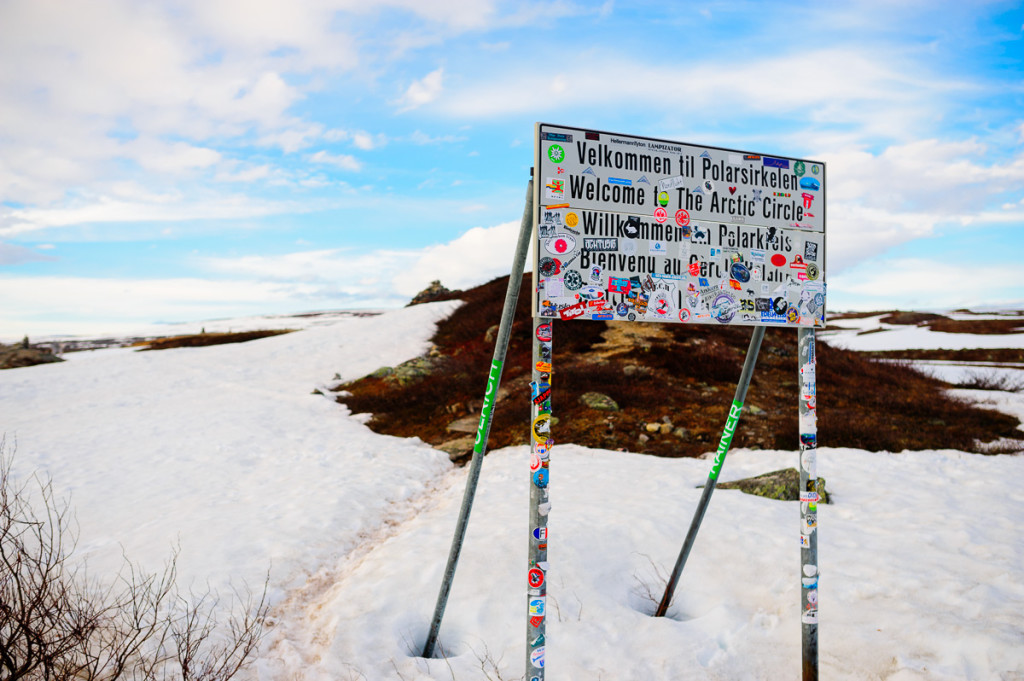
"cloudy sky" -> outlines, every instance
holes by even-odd
[[[400,306],[435,278],[455,289],[508,273],[533,156],[533,124],[538,121],[823,161],[828,164],[828,277],[830,310],[1023,304],[1024,295],[1024,12],[1017,2],[648,2],[389,0],[150,0],[0,0],[0,337],[125,331],[154,322],[324,309]]]

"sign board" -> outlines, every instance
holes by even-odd
[[[549,318],[819,327],[825,324],[825,163],[539,123],[535,129],[534,315]]]

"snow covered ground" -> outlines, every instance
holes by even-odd
[[[876,316],[862,318],[840,319],[830,323],[828,328],[821,332],[821,337],[836,347],[858,351],[922,349],[999,348],[1024,348],[1024,333],[977,335],[954,333],[935,332],[924,326],[890,324],[879,321],[889,313],[883,313]],[[944,313],[955,319],[983,320],[988,319],[1010,319],[1008,316],[957,315]]]
[[[72,499],[81,530],[79,551],[95,574],[120,564],[123,553],[158,570],[176,544],[183,581],[221,588],[244,581],[257,587],[270,570],[272,623],[251,679],[517,679],[525,673],[528,448],[505,448],[488,455],[440,640],[449,658],[426,660],[415,656],[425,638],[463,491],[466,469],[452,467],[446,456],[417,440],[375,435],[342,406],[311,392],[338,374],[347,380],[424,352],[435,322],[455,308],[450,302],[406,308],[373,317],[339,317],[295,333],[242,344],[148,352],[114,349],[68,355],[69,362],[0,372],[0,433],[17,443],[16,472],[46,471]],[[675,560],[711,463],[703,459],[672,460],[556,444],[551,457],[549,609],[546,667],[550,679],[795,679],[800,669],[799,506],[721,489],[715,493],[668,618],[651,619],[648,591],[660,596],[659,578]],[[1024,679],[1024,456],[985,457],[956,451],[882,453],[822,447],[817,461],[835,503],[819,507],[821,678],[844,679]],[[796,465],[796,451],[734,451],[724,465],[722,481]],[[1024,416],[1024,396],[965,390]],[[960,347],[971,347],[987,337],[956,335]]]

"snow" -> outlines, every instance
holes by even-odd
[[[182,579],[202,585],[261,584],[269,569],[273,622],[249,679],[514,679],[525,672],[528,448],[509,447],[488,454],[440,637],[448,659],[420,659],[468,471],[418,440],[372,434],[360,416],[311,390],[409,359],[425,351],[436,322],[457,306],[447,301],[364,317],[339,315],[298,332],[241,344],[150,352],[115,349],[70,354],[68,362],[0,372],[0,431],[17,444],[16,472],[46,471],[72,499],[80,527],[79,551],[94,574],[120,565],[122,553],[157,570],[176,545]],[[552,679],[794,679],[800,675],[799,506],[719,489],[713,498],[667,619],[649,617],[662,575],[671,570],[711,465],[706,459],[670,459],[556,444],[551,456],[550,572],[546,667]],[[821,447],[817,463],[835,503],[819,507],[821,673],[831,679],[1011,679],[1024,677],[1024,500],[1024,457],[944,451],[884,453]],[[724,463],[723,482],[797,464],[796,452],[735,450]],[[1024,395],[990,391],[955,392],[1023,417]],[[962,347],[975,347],[988,337],[955,334]]]

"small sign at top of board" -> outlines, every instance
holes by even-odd
[[[821,162],[538,123],[535,138],[535,314],[551,318],[822,327],[825,321],[825,164]]]

